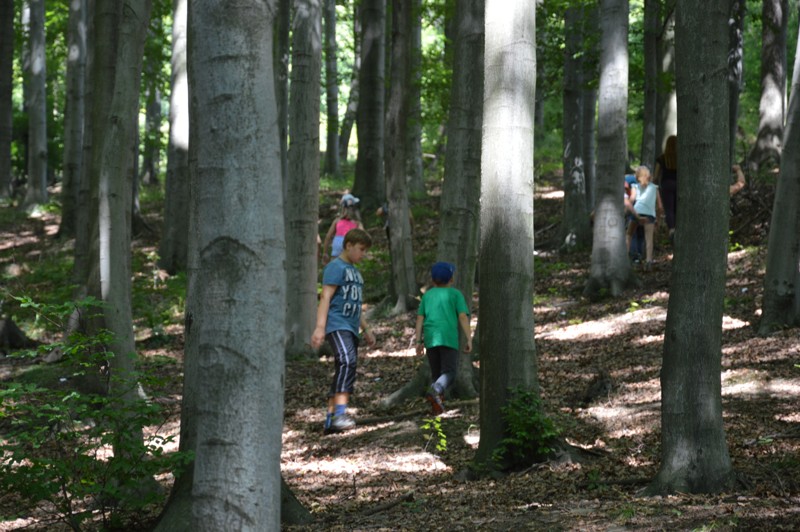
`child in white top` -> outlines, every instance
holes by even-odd
[[[646,261],[644,269],[648,270],[652,269],[653,252],[653,241],[655,225],[657,215],[663,216],[664,210],[657,184],[652,183],[652,176],[647,166],[639,166],[636,170],[637,183],[633,185],[630,200],[632,207],[627,209],[631,214],[631,222],[628,226],[626,237],[627,248],[630,249],[631,239],[639,224],[643,225],[645,234]]]

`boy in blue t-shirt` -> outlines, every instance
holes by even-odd
[[[327,434],[345,431],[355,427],[355,422],[346,412],[349,397],[353,392],[356,374],[359,325],[370,347],[375,345],[375,337],[369,329],[361,310],[363,291],[363,278],[355,265],[362,260],[371,244],[371,238],[367,232],[361,229],[352,229],[345,235],[343,252],[324,269],[321,294],[317,314],[317,323],[311,339],[311,344],[314,349],[318,349],[326,339],[334,351],[335,374],[328,396],[328,405],[324,431]]]
[[[433,383],[426,394],[426,399],[431,405],[432,415],[441,415],[444,411],[443,399],[445,391],[454,383],[458,367],[459,349],[459,324],[466,337],[465,352],[469,353],[472,349],[472,343],[469,319],[469,309],[461,292],[451,286],[455,265],[445,262],[437,262],[431,269],[431,275],[435,286],[425,292],[419,307],[416,324],[416,353],[421,356],[426,351],[431,370]]]

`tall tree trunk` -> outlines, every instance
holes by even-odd
[[[87,0],[86,69],[84,119],[82,154],[82,163],[77,190],[77,199],[76,222],[72,281],[77,286],[74,297],[80,299],[86,296],[91,272],[91,254],[93,221],[97,215],[92,191],[92,187],[95,150],[93,144],[95,123],[104,120],[108,110],[111,86],[109,81],[113,76],[115,56],[115,43],[109,36],[102,33],[109,24],[100,24],[100,34],[96,31],[96,20],[117,15],[110,3],[101,4],[103,9],[97,9],[95,0]],[[102,43],[98,51],[95,44],[98,40]]]
[[[441,199],[441,222],[436,260],[452,262],[456,265],[455,287],[461,291],[467,302],[471,305],[478,254],[480,219],[481,167],[481,147],[484,76],[483,45],[485,0],[471,0],[457,2],[455,18],[456,29],[453,73],[448,124],[449,136],[445,161],[445,173]],[[473,377],[472,355],[464,353],[462,349],[454,392],[458,397],[475,397],[477,393]]]
[[[781,144],[785,114],[787,24],[788,18],[788,0],[762,0],[761,90],[761,97],[759,107],[759,127],[756,142],[748,157],[748,164],[753,171],[765,164],[777,165],[780,161]]]
[[[189,169],[189,101],[186,62],[187,0],[173,0],[172,52],[171,61],[170,122],[165,191],[164,220],[159,250],[160,266],[172,274],[185,270],[187,266],[189,227],[188,217],[190,196]]]
[[[161,132],[160,131],[162,119],[161,108],[161,94],[154,78],[147,88],[146,101],[146,114],[144,138],[142,143],[142,164],[139,179],[142,184],[151,186],[159,184]],[[150,72],[149,76],[153,77],[156,73]],[[152,69],[154,65],[150,64],[147,68]]]
[[[48,199],[47,182],[47,125],[46,68],[45,7],[45,0],[29,0],[30,14],[29,61],[27,66],[29,73],[29,88],[26,95],[27,100],[28,124],[28,186],[23,205],[27,208],[46,203]]]
[[[280,147],[282,184],[281,189],[285,197],[288,184],[288,139],[289,117],[289,73],[290,51],[291,7],[292,0],[276,0],[277,5],[274,24],[274,35],[275,46],[274,51],[275,93],[277,110],[278,130]]]
[[[641,164],[647,165],[651,171],[655,171],[655,160],[658,154],[656,146],[657,100],[658,68],[658,41],[661,0],[644,0],[644,82],[643,129],[640,158]]]
[[[562,224],[560,232],[560,247],[565,250],[586,249],[591,245],[591,233],[584,168],[583,129],[583,90],[581,81],[582,41],[582,8],[573,6],[566,9],[564,17],[565,44],[563,106],[563,179],[564,203]]]
[[[319,203],[319,154],[321,45],[321,0],[294,0],[293,41],[291,70],[289,172],[285,202],[287,292],[293,295],[287,299],[286,320],[286,354],[312,354],[309,342],[316,324],[317,288],[317,250]]]
[[[359,99],[356,119],[357,125],[358,148],[353,193],[361,199],[361,206],[368,211],[383,203],[386,193],[384,174],[384,131],[385,77],[385,40],[386,0],[362,0],[360,10],[362,19],[361,66],[359,73]]]
[[[587,211],[593,212],[596,201],[596,149],[597,91],[596,87],[599,75],[598,68],[598,60],[594,54],[585,54],[580,64],[581,70],[580,74],[582,87],[582,129],[583,147],[582,156],[584,163],[583,168],[587,194]],[[599,38],[599,25],[597,21],[597,6],[583,6],[583,32],[589,42],[596,42]]]
[[[281,172],[273,73],[272,41],[274,2],[247,2],[233,5],[209,2],[189,2],[188,68],[191,91],[190,144],[193,191],[190,223],[197,270],[191,272],[187,304],[187,366],[185,386],[203,395],[203,407],[195,409],[196,446],[192,493],[192,530],[278,530],[280,526],[280,463],[284,367],[285,262],[283,204],[281,194]]]
[[[658,153],[663,153],[666,140],[669,136],[677,133],[677,114],[675,84],[675,13],[674,0],[667,0],[666,12],[663,23],[658,47],[659,59],[659,76],[660,82],[657,88],[657,106],[659,115],[656,127],[656,145]]]
[[[729,104],[730,113],[729,122],[729,137],[730,141],[729,154],[729,160],[731,165],[737,162],[736,151],[736,141],[738,128],[739,106],[739,97],[744,88],[744,21],[746,14],[746,0],[736,0],[732,3],[729,24],[729,30],[730,46],[728,59]]]
[[[482,159],[480,254],[479,268],[481,296],[479,313],[481,369],[480,442],[475,461],[488,464],[507,431],[501,411],[515,390],[539,391],[533,327],[533,262],[534,240],[533,213],[533,171],[536,68],[536,32],[535,0],[487,0],[485,14],[485,64]]]
[[[607,288],[612,296],[617,297],[632,279],[632,273],[625,244],[622,189],[622,184],[627,158],[627,125],[628,79],[629,66],[627,46],[629,5],[627,0],[600,0],[601,48],[599,98],[597,193],[594,221],[592,257],[590,275],[584,293],[589,298],[597,297],[602,290]]]
[[[337,19],[336,14],[336,0],[324,0],[325,51],[325,81],[327,110],[325,168],[326,173],[334,175],[339,174],[339,158],[338,139],[339,117],[338,109],[339,103],[338,76],[338,68],[336,30]]]
[[[343,119],[341,125],[338,144],[340,161],[346,162],[348,157],[348,148],[353,124],[355,123],[359,100],[359,82],[361,66],[361,41],[362,37],[361,26],[360,7],[354,8],[357,12],[353,16],[353,44],[354,42],[352,73],[350,83],[348,101]]]
[[[392,0],[392,23],[391,60],[393,65],[386,119],[386,147],[385,147],[392,274],[397,300],[394,310],[398,315],[409,310],[417,293],[409,215],[408,190],[406,175],[406,152],[409,73],[409,36],[411,25],[411,0]]]
[[[422,73],[421,69],[422,55],[421,28],[422,0],[411,0],[411,21],[409,55],[409,72],[410,82],[407,96],[408,100],[406,170],[409,192],[412,197],[424,196],[426,192],[423,171],[421,99],[421,87]]]
[[[59,235],[74,236],[77,221],[78,195],[83,155],[83,141],[85,106],[84,99],[86,72],[87,0],[70,0],[69,7],[68,50],[67,61],[65,115],[64,120],[64,143],[62,193],[62,214]]]
[[[661,375],[661,467],[648,489],[649,493],[712,493],[732,487],[734,475],[725,438],[722,413],[721,386],[721,346],[723,301],[725,286],[729,208],[728,83],[727,76],[729,0],[678,0],[676,23],[676,51],[678,57],[692,57],[692,61],[679,61],[676,65],[678,105],[678,168],[691,168],[698,180],[678,180],[678,217]]]
[[[798,211],[800,200],[800,152],[796,148],[800,143],[800,40],[798,40],[795,56],[791,94],[788,112],[788,119],[784,132],[783,144],[787,147],[781,159],[781,167],[776,189],[770,227],[761,321],[759,327],[759,334],[767,334],[782,327],[800,325],[800,227],[800,217]]]
[[[11,150],[13,126],[13,104],[12,100],[13,86],[13,61],[15,32],[14,31],[14,0],[0,1],[0,198],[6,198],[10,193],[12,167]]]
[[[138,382],[135,376],[135,346],[133,328],[131,294],[131,237],[130,232],[131,200],[136,132],[138,125],[139,94],[145,38],[150,16],[151,0],[126,0],[115,6],[117,16],[96,20],[98,34],[113,36],[116,45],[109,43],[115,52],[114,63],[127,67],[115,69],[115,76],[110,82],[112,89],[105,120],[94,122],[94,155],[92,163],[92,188],[95,200],[91,211],[97,215],[91,220],[93,238],[91,252],[89,294],[102,301],[101,326],[113,334],[107,348],[115,355],[109,362],[111,373],[109,392],[129,407],[141,398]],[[132,446],[141,445],[141,427],[132,425],[123,433],[115,433],[114,456],[131,452]],[[100,27],[106,24],[114,28]]]

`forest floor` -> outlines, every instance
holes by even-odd
[[[325,357],[287,361],[282,467],[284,479],[315,520],[308,526],[284,526],[285,531],[348,530],[709,530],[800,530],[800,375],[797,330],[786,330],[764,338],[756,335],[766,256],[765,228],[772,202],[752,186],[734,200],[722,347],[722,394],[727,441],[734,468],[742,481],[738,490],[714,495],[678,494],[662,498],[639,495],[658,471],[660,456],[660,372],[671,268],[671,249],[664,239],[659,240],[654,271],[638,272],[642,286],[629,289],[620,298],[591,302],[580,297],[591,261],[588,254],[559,254],[541,244],[553,240],[562,208],[559,193],[542,185],[536,191],[535,334],[540,385],[545,408],[557,424],[565,441],[586,451],[581,462],[554,460],[497,478],[462,480],[479,444],[479,407],[476,400],[449,400],[440,425],[447,449],[436,449],[442,438],[426,427],[427,405],[421,397],[385,411],[378,402],[407,383],[425,360],[415,356],[413,346],[414,313],[390,318],[377,311],[380,287],[386,287],[386,244],[382,229],[367,216],[367,226],[377,242],[364,269],[377,345],[360,349],[357,385],[351,404],[358,426],[351,432],[326,436],[322,434],[323,406],[333,367]],[[53,239],[55,218],[46,216],[12,227],[0,227],[0,264],[6,285],[18,289],[43,256],[67,245]],[[174,410],[162,429],[177,436],[183,334],[178,325],[161,330],[141,319],[136,323],[139,353],[172,382],[149,393]],[[415,203],[415,246],[421,278],[435,254],[438,198],[435,193]],[[0,493],[0,516],[0,530],[56,529],[43,510],[21,516],[13,495]],[[148,262],[158,244],[154,234],[135,240],[141,258],[136,275],[156,285],[161,273]],[[586,387],[600,374],[609,375],[610,392],[585,402]],[[9,357],[0,357],[0,377],[7,381],[19,374]],[[325,198],[325,205],[334,204],[339,191]],[[330,212],[324,209],[322,228],[327,228]],[[156,227],[158,214],[149,214]]]

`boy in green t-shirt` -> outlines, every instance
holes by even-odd
[[[469,319],[469,309],[461,292],[451,286],[455,269],[455,265],[445,262],[438,262],[430,269],[434,286],[423,295],[418,311],[416,326],[416,353],[421,356],[426,350],[433,382],[425,397],[431,405],[433,415],[441,415],[444,411],[443,399],[445,391],[454,383],[458,367],[459,347],[459,324],[466,337],[465,352],[469,353],[472,349],[472,343]]]

